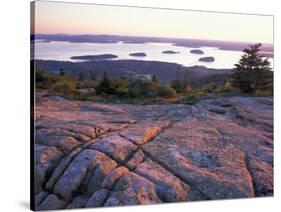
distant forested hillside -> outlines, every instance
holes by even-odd
[[[173,63],[153,61],[127,60],[94,61],[84,62],[68,62],[64,61],[42,60],[35,60],[35,66],[37,70],[44,70],[56,73],[59,73],[59,70],[62,69],[68,74],[73,75],[78,77],[82,71],[85,78],[89,78],[93,72],[97,73],[101,75],[106,71],[110,77],[117,76],[122,76],[127,77],[131,75],[138,74],[147,74],[156,75],[160,82],[164,83],[166,82],[170,82],[176,78],[176,74],[178,70],[179,77],[183,77],[186,67]],[[209,69],[203,66],[194,66],[188,68],[188,76],[190,81],[195,87],[204,83],[208,80],[215,82],[223,82],[225,77],[232,73],[232,69]]]

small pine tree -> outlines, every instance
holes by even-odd
[[[186,76],[183,77],[187,78],[182,80],[180,77],[180,67],[178,66],[176,71],[176,75],[175,80],[171,82],[171,87],[176,90],[177,93],[181,93],[186,91],[188,81],[187,76],[187,70],[185,74]]]
[[[158,80],[156,75],[154,74],[153,73],[152,80],[152,81],[156,83],[157,84],[158,84]]]
[[[63,68],[61,68],[60,71],[60,76],[63,76],[61,77],[65,76],[65,72]]]
[[[180,66],[177,66],[176,73],[176,79],[174,80],[180,80]]]
[[[79,79],[77,80],[81,81],[84,81],[85,80],[83,72],[81,71],[79,75]]]
[[[98,73],[94,72],[91,72],[91,80],[94,81],[99,81],[99,77]]]
[[[188,87],[189,85],[189,75],[188,71],[189,73],[188,68],[186,68],[184,72],[183,82],[185,87]]]
[[[243,50],[244,53],[239,61],[235,66],[234,73],[232,77],[233,85],[241,89],[242,91],[250,93],[256,93],[270,89],[272,89],[273,77],[271,70],[270,63],[267,58],[263,58],[263,56],[259,54],[261,44],[255,44],[248,47]]]
[[[114,90],[112,86],[112,82],[109,78],[107,72],[104,72],[103,78],[102,79],[97,87],[97,93],[113,94],[114,92]]]

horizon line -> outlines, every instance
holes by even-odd
[[[191,38],[173,37],[169,37],[155,36],[151,36],[133,35],[107,34],[102,34],[84,33],[61,33],[57,32],[59,33],[30,33],[30,35],[54,35],[79,36],[117,36],[121,37],[124,36],[131,37],[150,38],[170,39],[189,40],[208,41],[220,42],[224,42],[243,43],[248,43],[246,44],[253,43],[259,43],[263,44],[270,45],[274,46],[274,42],[272,43],[265,42],[247,41],[229,40],[221,40],[215,39],[209,38],[211,39],[201,38]],[[35,0],[38,1],[48,1],[46,0]]]

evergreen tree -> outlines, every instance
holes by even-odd
[[[171,87],[176,90],[177,93],[181,93],[185,91],[186,85],[183,79],[182,81],[180,78],[180,66],[178,66],[176,71],[176,75],[175,80],[171,82]]]
[[[81,71],[79,75],[79,79],[77,80],[81,81],[84,81],[85,80],[83,72]]]
[[[177,66],[176,75],[176,79],[174,79],[179,81],[180,79],[180,66]]]
[[[94,81],[99,81],[99,77],[98,73],[94,72],[91,72],[91,80]]]
[[[185,87],[187,87],[189,84],[189,79],[188,72],[188,68],[186,68],[184,72],[184,76],[183,79]]]
[[[153,73],[152,80],[152,81],[156,83],[157,84],[158,84],[158,80],[156,75],[154,74]]]
[[[97,93],[113,94],[114,92],[113,85],[112,87],[112,82],[109,78],[107,72],[104,72],[103,77],[102,79],[97,87]]]
[[[189,80],[189,69],[187,66],[184,73],[183,82],[183,86],[184,88],[183,87],[184,90],[182,91],[186,92],[190,92],[192,90],[192,86]]]
[[[61,77],[65,76],[65,72],[63,68],[61,68],[60,71],[60,76],[63,76]]]
[[[255,44],[248,47],[243,50],[244,53],[239,61],[235,66],[234,73],[232,77],[233,85],[239,88],[244,92],[255,93],[272,89],[273,85],[273,75],[270,67],[270,63],[267,58],[263,58],[263,56],[259,53],[261,44]]]

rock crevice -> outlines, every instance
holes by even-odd
[[[185,105],[111,105],[87,102],[66,100],[61,98],[39,96],[37,100],[36,116],[35,165],[35,204],[37,210],[143,204],[214,199],[241,198],[257,196],[273,196],[273,112],[272,97],[240,97],[209,99],[204,100],[193,106]]]

